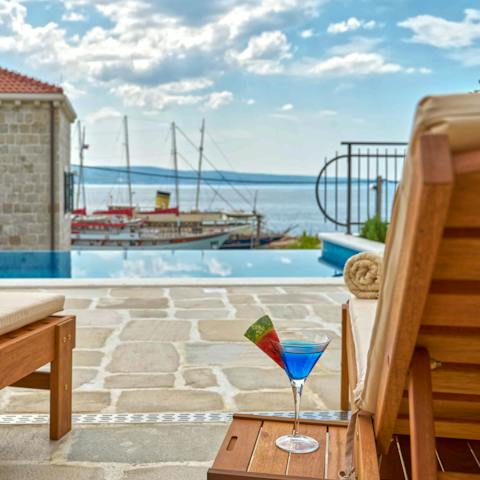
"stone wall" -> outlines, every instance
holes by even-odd
[[[0,250],[48,250],[52,248],[51,231],[51,177],[50,173],[51,125],[51,101],[6,101],[2,100],[0,104]],[[60,250],[68,249],[70,245],[70,218],[64,212],[64,171],[70,166],[70,122],[66,112],[61,103],[57,103],[54,108],[55,130],[54,152],[56,177],[54,185],[55,195],[55,220],[54,224],[55,236],[55,249]]]

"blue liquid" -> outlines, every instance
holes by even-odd
[[[281,343],[281,356],[284,363],[286,372],[290,379],[300,380],[301,379],[305,379],[310,373],[325,350],[327,345],[300,341],[286,341]]]

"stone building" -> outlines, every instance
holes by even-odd
[[[62,88],[4,69],[0,67],[0,250],[64,250],[70,247],[70,211],[72,207],[73,195],[73,177],[70,171],[70,126],[77,116]]]

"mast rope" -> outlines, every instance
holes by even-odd
[[[214,170],[225,182],[229,184],[232,189],[247,203],[250,208],[251,206],[251,201],[228,180],[215,166],[203,152],[203,157],[210,165]],[[197,152],[198,148],[194,143],[178,125],[176,125],[177,130],[181,133],[188,142],[194,147]]]
[[[236,210],[232,205],[224,196],[219,193],[217,189],[216,189],[206,181],[204,182],[214,191],[215,195],[216,195],[223,200],[232,211]],[[188,161],[184,155],[179,152],[176,153],[193,169],[193,167],[189,161]]]
[[[210,140],[216,148],[217,150],[227,163],[231,169],[233,173],[237,176],[239,175],[231,161],[229,160],[227,156],[221,148],[219,144],[218,144],[208,130],[206,133]],[[245,187],[245,188],[252,197],[256,194],[249,188],[249,187]]]

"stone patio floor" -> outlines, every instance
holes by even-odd
[[[315,330],[332,336],[333,340],[306,385],[302,406],[306,410],[338,410],[340,359],[340,305],[348,296],[343,286],[278,286],[180,287],[165,288],[147,287],[41,289],[66,295],[66,312],[77,315],[77,347],[74,353],[74,412],[98,413],[249,411],[292,410],[291,391],[285,374],[269,359],[243,337],[243,333],[254,320],[266,313],[270,315],[279,329],[292,328]],[[75,425],[73,432],[60,442],[48,442],[48,426],[0,426],[0,479],[48,479],[52,478],[128,480],[132,479],[201,479],[210,464],[227,427],[225,423],[106,425]],[[0,392],[0,413],[48,413],[48,392],[5,389]]]

